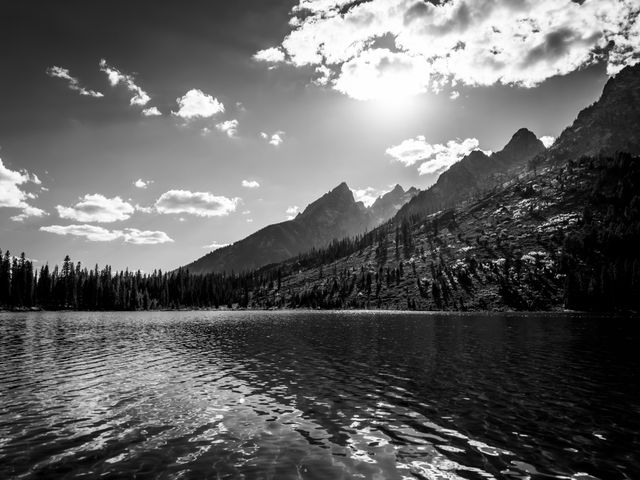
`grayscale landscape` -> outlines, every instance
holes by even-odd
[[[0,479],[408,479],[631,480],[640,477],[640,395],[638,391],[640,316],[640,6],[635,0],[309,0],[47,2],[38,0],[0,4],[0,379]]]

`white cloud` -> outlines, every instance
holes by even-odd
[[[253,223],[254,220],[251,218],[247,218],[246,221],[248,223]]]
[[[133,183],[135,187],[142,189],[146,189],[149,185],[153,183],[153,181],[151,180],[144,180],[140,178]]]
[[[335,89],[349,96],[358,100],[387,99],[415,95],[427,91],[430,75],[430,66],[424,57],[412,55],[405,53],[395,53],[385,49],[372,49],[363,52],[359,55],[342,64],[339,76],[332,85]]]
[[[224,105],[215,98],[207,94],[198,89],[191,89],[183,96],[176,99],[179,108],[177,112],[172,112],[173,114],[186,120],[190,120],[196,118],[208,118],[225,111]]]
[[[203,246],[203,248],[209,249],[213,251],[218,249],[223,248],[229,245],[228,243],[224,243],[224,244],[213,241],[211,244]]]
[[[236,137],[239,123],[235,118],[231,120],[227,120],[216,124],[216,128],[220,131],[226,133],[230,138]]]
[[[363,201],[364,205],[368,207],[372,205],[379,197],[389,192],[391,190],[378,189],[371,187],[366,187],[363,189],[352,189],[352,192],[356,201]]]
[[[268,134],[265,132],[260,132],[260,137],[268,141],[268,143],[276,147],[280,146],[284,142],[284,138],[285,132],[283,131],[278,131],[272,134]]]
[[[605,61],[610,74],[640,60],[640,3],[636,0],[454,0],[439,2],[408,0],[372,0],[364,2],[341,0],[299,0],[289,23],[291,30],[278,47],[262,50],[254,55],[264,62],[282,62],[286,57],[291,65],[329,68],[332,74],[322,76],[330,86],[354,98],[367,99],[379,94],[386,97],[391,89],[399,92],[408,85],[410,93],[419,93],[428,88],[437,92],[445,86],[460,83],[472,86],[502,84],[532,87],[555,75],[564,75],[598,61]],[[389,49],[379,49],[382,39]],[[358,87],[357,78],[367,80]],[[402,73],[414,72],[417,78]]]
[[[478,150],[479,142],[476,138],[468,138],[464,140],[451,140],[444,144],[429,144],[424,136],[420,135],[414,138],[405,140],[399,144],[391,147],[386,150],[386,154],[390,156],[396,161],[402,163],[406,166],[411,166],[418,162],[422,162],[418,168],[419,175],[439,173],[443,171],[473,151]]]
[[[246,210],[241,212],[243,216],[244,215],[248,215],[252,213],[251,212],[250,210]]]
[[[135,209],[131,204],[123,200],[118,196],[112,198],[108,198],[100,194],[85,194],[77,204],[72,207],[56,206],[56,210],[61,218],[82,222],[90,222],[107,223],[126,220],[134,213]]]
[[[294,206],[290,206],[286,209],[287,219],[290,220],[296,217],[296,216],[300,211],[300,207],[299,207],[295,205]]]
[[[69,235],[83,237],[92,242],[107,242],[121,239],[126,243],[141,245],[160,244],[174,241],[164,232],[160,231],[143,231],[133,228],[127,228],[123,230],[109,230],[105,228],[97,226],[83,224],[85,225],[70,225],[64,226],[58,225],[42,226],[39,230],[64,236]]]
[[[548,148],[552,146],[555,141],[555,137],[551,136],[543,136],[539,138],[541,139],[540,140],[546,148]]]
[[[455,100],[455,99],[459,98],[460,94],[459,91],[458,91],[455,90],[450,93],[449,97],[451,100]]]
[[[69,235],[85,237],[88,241],[99,242],[112,241],[121,237],[121,232],[117,231],[111,231],[101,227],[90,225],[69,225],[67,226],[55,225],[45,226],[40,227],[41,231],[52,233],[59,235]]]
[[[145,230],[143,231],[133,228],[125,228],[122,235],[125,242],[137,245],[145,245],[160,244],[175,241],[169,237],[165,232],[159,231],[149,231]]]
[[[275,63],[284,62],[285,58],[285,55],[281,48],[274,47],[257,51],[253,56],[254,59],[258,61],[265,62]]]
[[[46,73],[50,76],[55,78],[59,78],[67,80],[69,89],[79,92],[80,95],[84,96],[88,96],[96,98],[100,98],[104,96],[101,92],[96,91],[84,88],[85,87],[80,86],[79,81],[77,78],[71,76],[68,69],[57,66],[54,66],[47,68]]]
[[[242,184],[243,187],[252,189],[260,187],[260,183],[254,180],[242,180],[241,184]]]
[[[15,171],[8,168],[4,165],[2,159],[0,159],[0,207],[21,209],[23,213],[10,217],[14,221],[23,221],[29,217],[40,217],[48,215],[44,210],[34,207],[27,202],[28,199],[35,199],[35,195],[24,191],[21,186],[30,182],[40,186],[41,183],[37,176],[30,174],[26,171]]]
[[[147,117],[156,116],[162,116],[162,114],[157,107],[153,106],[155,107],[146,108],[142,110],[142,115]]]
[[[133,76],[122,73],[117,69],[107,64],[106,59],[101,59],[99,63],[101,71],[105,72],[112,87],[122,84],[131,92],[134,94],[130,101],[130,105],[143,106],[147,104],[150,100],[149,94],[136,84]],[[152,107],[146,110],[151,110],[156,107]]]
[[[239,203],[241,198],[230,198],[222,196],[217,196],[207,192],[194,192],[183,190],[170,190],[161,195],[155,203],[155,208],[159,213],[168,214],[180,214],[184,213],[204,217],[225,216],[234,211]]]

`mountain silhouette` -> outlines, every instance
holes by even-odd
[[[224,272],[241,272],[284,260],[315,247],[324,246],[332,240],[353,236],[364,232],[393,217],[400,208],[418,192],[414,187],[405,192],[399,184],[392,190],[376,200],[372,206],[368,208],[361,202],[357,202],[346,182],[342,183],[310,204],[292,220],[270,225],[229,246],[214,251],[185,266],[193,273]]]
[[[546,159],[553,161],[561,161],[578,158],[584,155],[588,156],[601,154],[606,155],[613,155],[619,152],[640,153],[640,131],[638,127],[640,123],[640,63],[633,66],[626,67],[615,76],[608,80],[599,99],[594,103],[580,112],[573,124],[564,130],[555,142],[549,149],[548,154],[535,159],[540,162]]]
[[[398,215],[403,216],[427,213],[433,213],[443,208],[451,206],[464,199],[474,192],[497,183],[501,174],[506,174],[512,169],[525,166],[527,162],[545,150],[544,145],[532,132],[525,128],[521,128],[512,137],[502,150],[489,155],[477,150],[472,152],[453,165],[440,176],[435,184],[426,190],[421,192],[401,208]]]

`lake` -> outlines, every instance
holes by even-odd
[[[356,312],[50,312],[46,313],[0,313],[0,478],[6,478],[321,479],[640,479],[640,319],[557,314],[427,314]]]

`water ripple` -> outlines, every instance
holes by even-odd
[[[101,478],[376,479],[560,479],[579,480],[640,478],[640,463],[634,452],[640,451],[640,397],[637,388],[640,359],[636,353],[640,332],[634,319],[536,315],[416,315],[393,313],[238,312],[76,313],[0,314],[0,478]]]

